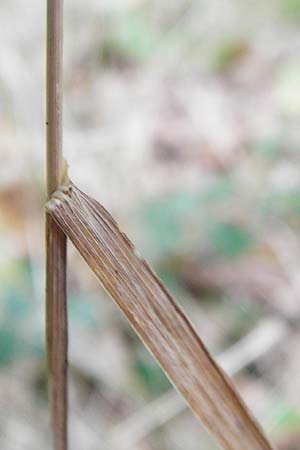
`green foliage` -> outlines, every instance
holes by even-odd
[[[9,363],[18,358],[31,354],[36,354],[40,355],[42,351],[42,339],[39,339],[39,328],[37,323],[34,323],[34,314],[36,305],[33,300],[32,289],[32,276],[29,262],[11,260],[0,266],[0,276],[1,280],[0,291],[3,306],[0,321],[0,365],[4,365]]]
[[[116,40],[120,48],[127,54],[137,60],[143,60],[151,54],[157,42],[158,38],[157,34],[149,22],[142,15],[130,14],[123,17],[119,22],[116,28],[117,28]]]
[[[282,4],[282,9],[286,16],[292,20],[298,21],[300,18],[300,0],[281,0]]]
[[[214,69],[219,72],[223,72],[229,68],[247,54],[248,50],[248,46],[246,42],[241,38],[236,38],[232,37],[232,38],[223,39],[220,45],[216,48],[214,57],[212,63]]]
[[[167,391],[171,387],[170,383],[168,379],[162,370],[151,356],[145,353],[138,357],[135,363],[135,370],[139,380],[149,393],[154,394],[160,394]]]
[[[185,226],[188,221],[199,223],[203,216],[204,211],[208,216],[210,208],[214,208],[218,205],[228,200],[232,195],[234,191],[234,184],[229,179],[218,179],[205,189],[198,192],[183,192],[161,199],[159,199],[143,207],[139,213],[142,221],[142,226],[148,233],[150,238],[156,246],[160,248],[162,252],[169,252],[176,251],[185,240]],[[197,240],[198,236],[194,236],[193,241]],[[197,227],[200,230],[199,224]]]
[[[275,158],[280,152],[282,148],[282,140],[277,136],[276,136],[264,139],[255,142],[252,147],[253,151],[257,154],[264,157],[271,159]]]
[[[75,321],[81,325],[93,328],[97,327],[98,323],[97,320],[98,314],[96,308],[95,302],[94,302],[85,295],[83,293],[82,296],[78,295],[72,295],[70,299],[69,306],[69,313],[71,321]]]
[[[177,248],[182,237],[183,230],[182,223],[188,213],[194,209],[197,204],[197,198],[189,194],[182,193],[168,198],[160,199],[142,209],[142,219],[149,232],[150,235],[154,242],[164,251],[171,251]]]
[[[275,414],[276,418],[277,427],[280,432],[285,431],[289,432],[299,430],[300,424],[300,408],[293,408],[283,403],[278,402],[274,407]]]
[[[300,212],[300,189],[295,188],[284,192],[280,191],[274,191],[269,193],[265,198],[262,208],[263,213],[268,214],[275,214],[287,218],[291,215],[294,216],[298,216]]]
[[[12,327],[5,324],[0,327],[0,365],[4,365],[12,361],[16,356],[17,351],[18,343],[17,337]]]
[[[234,194],[235,190],[235,184],[231,179],[221,177],[211,183],[209,187],[202,192],[198,194],[200,199],[203,203],[205,207],[209,207],[211,204],[215,205],[224,202],[230,198]]]
[[[282,114],[290,118],[299,118],[300,112],[300,67],[299,63],[295,62],[288,64],[284,64],[279,68],[277,78],[275,81],[275,87],[276,97],[279,109]]]
[[[110,65],[124,65],[132,63],[141,63],[147,60],[157,45],[159,38],[159,33],[147,19],[143,14],[135,12],[136,13],[131,13],[123,14],[117,17],[111,26],[111,30],[108,31],[102,44],[101,53],[101,64]]]
[[[252,243],[252,238],[250,234],[246,229],[239,225],[231,223],[221,222],[215,222],[209,230],[209,238],[212,246],[218,254],[223,256],[232,257],[237,256],[248,249]]]
[[[172,292],[178,292],[181,286],[174,270],[173,271],[167,270],[156,270],[156,272],[161,280],[162,280],[165,286]]]

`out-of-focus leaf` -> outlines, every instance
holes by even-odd
[[[135,369],[138,377],[148,391],[153,394],[160,394],[167,391],[170,387],[170,383],[168,379],[162,370],[154,360],[150,357],[144,357],[142,356],[137,358],[135,365]]]
[[[14,280],[17,279],[23,283],[30,281],[31,273],[29,265],[26,261],[20,260],[11,259],[0,265],[0,269],[1,285],[14,284]]]
[[[149,55],[154,48],[157,41],[157,36],[155,32],[149,23],[143,17],[135,15],[128,15],[119,25],[118,40],[120,47],[130,55],[139,59],[143,59]]]
[[[257,154],[268,158],[272,158],[276,157],[279,153],[282,147],[282,142],[280,138],[275,136],[276,137],[272,137],[260,140],[254,143],[252,147],[255,153],[257,153]]]
[[[176,276],[175,272],[173,272],[165,270],[156,270],[157,273],[159,277],[170,291],[173,292],[177,292],[181,287],[178,279]]]
[[[0,365],[4,365],[10,362],[15,358],[16,354],[17,346],[17,342],[14,330],[11,326],[2,325],[1,327],[0,325]]]
[[[246,41],[241,38],[227,38],[229,39],[224,39],[217,49],[216,49],[213,61],[213,68],[219,72],[222,72],[229,68],[247,54],[248,50],[248,45]]]
[[[285,404],[278,403],[274,408],[276,416],[276,420],[277,426],[280,431],[286,430],[290,431],[294,430],[298,430],[300,426],[300,409],[298,408],[293,408]]]
[[[113,54],[114,52],[119,59],[130,62],[142,62],[150,56],[158,41],[158,33],[151,24],[142,14],[132,13],[119,16],[115,23],[111,32],[106,38],[104,48],[104,57],[108,62],[114,59]]]
[[[298,216],[300,211],[300,189],[292,189],[286,192],[272,192],[268,194],[265,198],[262,208],[263,213],[268,213],[276,214],[284,216],[289,215],[293,215]]]
[[[248,249],[252,243],[252,238],[250,234],[246,229],[239,225],[231,223],[222,222],[218,222],[213,224],[209,231],[209,237],[212,247],[220,254],[224,256],[231,257],[237,256]]]
[[[142,219],[149,232],[151,237],[160,248],[165,251],[171,251],[176,249],[180,242],[183,233],[182,224],[187,214],[195,208],[197,204],[197,199],[192,195],[182,193],[175,196],[159,200],[152,204],[146,206],[142,211]]]
[[[28,314],[32,311],[33,305],[29,300],[28,302],[28,297],[23,296],[21,292],[18,292],[14,289],[10,289],[4,293],[5,309],[5,315],[7,319],[15,320],[19,319],[24,320],[27,314]]]
[[[16,359],[32,355],[41,356],[43,352],[44,342],[44,333],[41,329],[38,319],[35,315],[35,310],[36,306],[32,288],[32,276],[30,264],[27,260],[10,260],[0,266],[0,275],[1,279],[0,290],[0,295],[2,299],[2,304],[0,328],[0,364],[7,364]]]
[[[97,326],[97,317],[98,315],[96,309],[95,304],[85,296],[84,297],[78,296],[73,295],[70,300],[69,305],[69,309],[70,319],[75,321],[84,326],[93,327]]]
[[[13,260],[6,263],[8,264],[3,264],[0,268],[1,283],[0,288],[0,294],[3,299],[5,320],[13,320],[24,319],[25,315],[31,312],[34,306],[32,292],[32,276],[29,265],[27,261],[17,261]]]
[[[300,18],[300,0],[281,0],[282,4],[282,8],[287,17],[291,18],[290,19],[298,21]]]
[[[294,118],[298,118],[300,114],[300,66],[298,63],[294,63],[282,67],[279,73],[275,86],[276,96],[279,108],[283,114],[289,117]]]
[[[5,365],[17,359],[30,356],[30,357],[35,356],[41,357],[44,352],[44,344],[43,339],[38,332],[35,332],[31,330],[26,330],[23,325],[21,328],[16,327],[16,322],[7,320],[0,325],[0,365]]]
[[[211,203],[211,202],[215,203],[224,201],[228,199],[232,196],[235,191],[235,186],[234,182],[230,179],[226,178],[219,178],[214,182],[206,189],[204,190],[202,194],[199,194],[199,198],[203,200],[203,202],[208,204],[208,207]]]
[[[185,224],[190,218],[198,223],[200,217],[204,215],[204,211],[207,216],[209,209],[220,203],[224,202],[230,198],[234,191],[234,185],[231,180],[223,179],[219,179],[199,192],[182,192],[166,198],[160,199],[143,207],[140,212],[143,228],[147,230],[152,241],[163,251],[168,252],[176,250],[185,239]]]

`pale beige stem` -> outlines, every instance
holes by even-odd
[[[53,433],[53,444],[54,450],[67,450],[67,315],[66,292],[66,236],[49,215],[46,213],[46,316],[47,350],[49,381],[49,396],[51,407],[51,417]],[[63,0],[47,0],[47,119],[46,123],[47,129],[47,194],[49,199],[52,194],[61,184],[63,160],[62,155],[62,52],[63,30]]]

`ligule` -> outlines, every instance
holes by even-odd
[[[47,210],[78,250],[102,285],[125,315],[146,346],[156,359],[179,392],[183,395],[189,406],[209,431],[221,447],[226,450],[272,450],[271,445],[226,376],[208,352],[189,320],[148,264],[137,256],[133,245],[124,233],[120,231],[114,219],[99,203],[85,194],[71,182],[64,190],[57,191],[46,205]]]

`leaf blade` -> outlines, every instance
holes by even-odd
[[[196,415],[211,433],[222,448],[226,450],[271,450],[272,447],[238,395],[224,373],[210,355],[195,330],[193,326],[149,265],[136,254],[134,247],[125,234],[120,231],[115,221],[103,207],[78,189],[71,183],[67,190],[57,192],[47,204],[47,210],[73,243],[98,279],[125,315],[146,346],[159,363],[177,389],[183,396]]]

